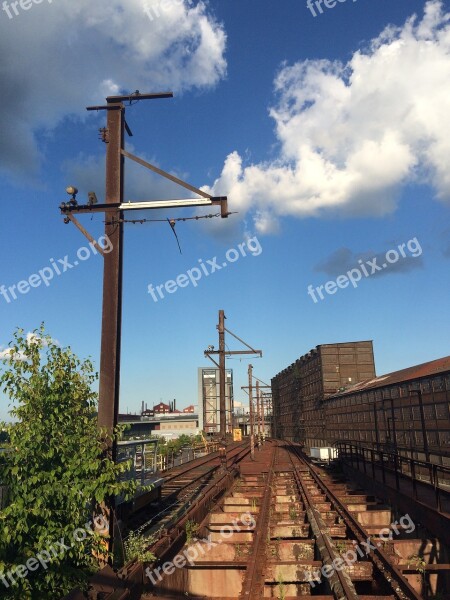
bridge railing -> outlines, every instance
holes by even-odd
[[[411,481],[413,497],[418,499],[418,484],[424,484],[429,486],[434,490],[437,509],[441,511],[442,497],[450,495],[450,468],[439,464],[410,457],[399,454],[395,449],[390,451],[365,447],[358,444],[338,441],[335,445],[338,451],[339,458],[358,470],[376,479],[377,469],[381,470],[382,482],[386,483],[387,473],[393,473],[397,489],[400,489],[400,478],[406,478]]]
[[[157,451],[158,439],[146,439],[144,440],[129,440],[119,441],[117,445],[117,462],[120,463],[131,461],[131,469],[123,474],[121,478],[122,481],[132,480],[136,480],[140,485],[144,486],[146,481],[158,471]]]

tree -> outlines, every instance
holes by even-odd
[[[105,446],[120,433],[98,430],[96,408],[97,395],[91,388],[97,378],[90,360],[79,360],[69,348],[62,348],[46,334],[43,326],[27,337],[20,328],[15,333],[9,354],[0,370],[0,387],[14,403],[10,413],[16,421],[0,428],[6,429],[10,441],[8,450],[0,455],[0,481],[9,488],[9,503],[0,513],[0,598],[43,600],[59,598],[87,579],[88,575],[98,569],[97,557],[105,552],[105,533],[92,523],[95,515],[101,515],[101,504],[109,496],[123,494],[130,499],[136,488],[135,482],[119,482],[120,475],[129,468],[128,464],[116,465],[105,451]],[[32,560],[46,551],[52,556],[45,567],[42,560],[37,568]]]

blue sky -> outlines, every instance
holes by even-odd
[[[105,95],[118,92],[174,90],[175,99],[139,103],[127,109],[127,120],[135,135],[128,143],[131,151],[217,195],[228,195],[230,210],[238,212],[225,221],[217,218],[176,224],[182,255],[167,223],[126,224],[121,411],[176,398],[179,407],[197,402],[196,367],[207,364],[202,352],[210,344],[217,345],[217,310],[225,309],[228,328],[263,352],[263,359],[252,358],[256,376],[266,381],[317,344],[373,339],[378,374],[448,355],[450,226],[449,129],[450,34],[448,2],[404,0],[348,0],[313,16],[303,0],[219,0],[207,2],[98,0],[36,4],[11,16],[0,10],[0,30],[2,99],[0,161],[2,255],[0,285],[13,286],[66,257],[72,264],[87,242],[73,225],[64,225],[58,209],[69,183],[79,188],[79,202],[93,189],[101,200],[104,193],[104,147],[97,135],[106,115],[86,112],[86,105],[103,103]],[[99,365],[101,318],[102,258],[93,255],[70,270],[8,302],[0,294],[0,351],[5,349],[16,326],[32,331],[43,321],[50,335]],[[221,266],[228,251],[246,243],[261,249],[245,256],[155,302],[148,292],[148,285],[159,286],[216,257]],[[183,191],[127,162],[125,200],[144,200],[187,196]],[[315,303],[308,290],[336,280],[376,257],[380,266],[386,253],[414,239],[394,264],[343,288],[331,285]],[[249,358],[228,360],[235,373],[235,398],[242,401]],[[96,239],[102,235],[102,216],[79,218]],[[191,210],[139,213],[139,219],[190,216]],[[0,419],[7,416],[7,398],[0,397]],[[240,347],[228,339],[231,350]]]

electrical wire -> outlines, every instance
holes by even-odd
[[[162,219],[119,219],[113,222],[120,223],[143,224],[149,222],[162,222],[167,223],[167,218]],[[180,221],[184,222],[184,221],[204,219],[207,218],[214,218],[221,217],[221,212],[216,214],[203,215],[199,215],[192,217],[182,217],[171,219],[171,220],[179,222]],[[228,212],[227,214],[229,215],[233,214],[237,214],[237,212]]]

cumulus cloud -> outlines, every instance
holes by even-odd
[[[20,351],[15,353],[11,348],[5,348],[4,346],[0,346],[0,360],[9,360],[20,361],[22,362],[28,360],[22,351]],[[46,347],[48,344],[47,340],[44,340],[34,332],[28,332],[25,337],[28,347],[34,344],[41,343],[42,347]],[[56,345],[60,345],[57,339],[52,339],[52,342],[56,344]]]
[[[0,350],[0,360],[11,360],[15,361],[24,362],[26,359],[25,355],[21,352],[15,353],[10,349],[6,349]]]
[[[2,56],[2,67],[0,71],[0,84],[2,91],[0,158],[1,169],[5,172],[20,175],[38,169],[41,159],[35,137],[41,131],[50,131],[67,116],[86,118],[85,105],[101,103],[105,95],[117,93],[122,90],[161,91],[169,88],[177,92],[192,88],[205,88],[215,85],[226,73],[225,51],[226,36],[222,26],[212,16],[203,2],[166,2],[160,16],[152,21],[145,15],[143,0],[76,0],[59,0],[54,3],[31,4],[31,10],[23,11],[9,20],[5,12],[0,11],[0,52]]]
[[[226,158],[221,175],[208,190],[229,195],[232,209],[252,213],[257,232],[268,233],[276,230],[279,217],[356,216],[381,217],[395,210],[401,188],[405,183],[418,182],[433,186],[437,199],[450,200],[450,171],[447,165],[450,148],[450,123],[448,117],[448,103],[450,72],[450,13],[445,13],[441,1],[431,0],[426,3],[423,15],[410,17],[402,27],[389,26],[363,49],[357,49],[347,63],[325,60],[304,60],[291,65],[284,64],[275,79],[276,104],[270,109],[280,152],[276,159],[266,163],[246,164],[236,151]]]

